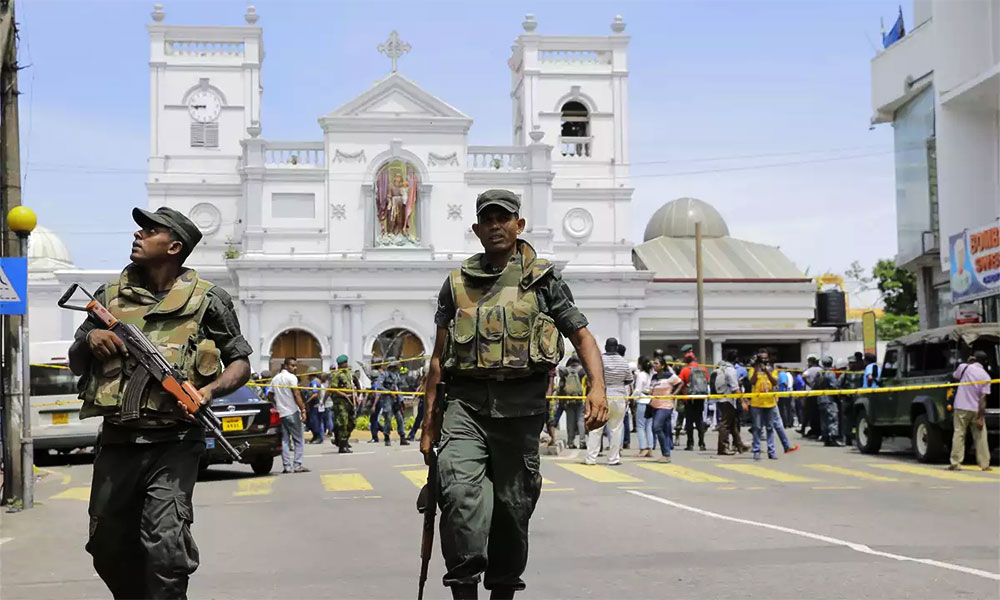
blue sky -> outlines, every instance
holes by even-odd
[[[472,117],[471,144],[510,144],[509,73],[506,60],[525,13],[536,14],[539,33],[607,35],[612,17],[623,14],[630,37],[631,152],[634,194],[632,238],[640,242],[647,218],[664,202],[680,196],[696,196],[717,206],[735,236],[781,247],[800,268],[842,270],[855,258],[868,265],[896,253],[892,132],[887,125],[870,130],[870,62],[878,42],[880,16],[890,26],[898,4],[880,1],[692,2],[344,2],[265,0],[256,3],[265,40],[263,128],[266,139],[320,140],[316,118],[356,96],[388,72],[388,62],[374,48],[395,28],[414,49],[400,61],[400,72]],[[17,3],[21,32],[21,128],[24,201],[37,211],[40,223],[62,235],[79,267],[117,269],[127,260],[131,227],[128,208],[147,204],[144,184],[149,135],[148,24],[153,2],[28,0]],[[246,2],[222,0],[164,1],[167,24],[242,25]]]

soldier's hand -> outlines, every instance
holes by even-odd
[[[109,330],[94,329],[88,334],[86,340],[89,348],[93,357],[102,362],[106,361],[116,356],[128,357],[127,349],[124,343],[116,334]]]
[[[592,389],[587,394],[584,417],[585,421],[585,427],[589,432],[603,427],[607,422],[609,418],[609,414],[606,396],[604,390]]]
[[[420,450],[424,458],[425,464],[430,466],[431,462],[431,454],[433,450],[433,441],[436,435],[436,426],[430,426],[425,418],[425,420],[421,431],[420,446]]]

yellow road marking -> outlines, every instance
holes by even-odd
[[[568,464],[556,463],[561,467],[571,472],[593,481],[600,483],[634,483],[641,482],[642,480],[608,467],[600,465]]]
[[[662,474],[689,482],[704,483],[731,483],[732,481],[728,479],[688,468],[674,464],[667,464],[649,463],[647,464],[638,464],[639,467],[657,472]]]
[[[806,464],[805,467],[826,472],[874,481],[893,482],[899,481],[898,479],[891,477],[864,472],[837,466],[821,464]]]
[[[340,474],[327,474],[321,475],[321,480],[326,491],[345,491],[372,490],[373,488],[366,478],[359,473],[344,473]]]
[[[727,464],[717,464],[719,468],[726,469],[748,475],[776,481],[788,483],[805,483],[814,482],[818,480],[782,472],[772,469],[755,465]]]
[[[239,480],[238,483],[238,490],[232,495],[237,496],[261,496],[271,494],[273,484],[276,478],[272,477],[263,477]]]
[[[543,493],[558,492],[569,492],[574,491],[574,488],[543,488],[542,491]]]
[[[543,477],[542,480],[542,484],[545,485],[553,485],[556,483],[553,481]]]
[[[903,464],[879,464],[873,463],[868,466],[882,469],[946,480],[968,482],[980,482],[993,483],[992,479],[974,476],[969,474],[957,471],[950,471],[943,467],[929,467],[917,465]]]
[[[409,470],[401,471],[401,474],[411,481],[417,488],[421,488],[427,483],[427,469],[426,467],[422,469]]]
[[[717,487],[717,490],[723,491],[724,489],[725,491],[732,490],[736,490],[740,489],[736,486],[720,486],[722,487]]]
[[[36,465],[35,469],[39,472],[48,473],[46,474],[56,475],[61,477],[61,485],[68,485],[71,480],[71,476],[67,473],[60,473],[49,469],[38,467]]]
[[[862,488],[858,486],[814,486],[810,489],[819,490],[857,490]]]
[[[415,463],[411,464],[405,464],[393,465],[393,468],[406,468],[421,467],[425,467],[425,463]]]
[[[82,487],[72,487],[50,497],[49,500],[60,499],[89,501],[91,489],[90,486],[84,486]]]
[[[659,490],[666,489],[662,486],[632,485],[634,486],[619,486],[618,490],[619,489],[624,490]]]

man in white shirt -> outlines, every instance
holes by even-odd
[[[298,379],[295,375],[297,368],[297,359],[289,357],[284,359],[281,371],[271,380],[269,398],[275,405],[281,419],[283,473],[293,472],[297,473],[310,471],[302,463],[304,447],[303,425],[306,415],[306,410],[298,388]],[[294,452],[294,462],[291,456]]]

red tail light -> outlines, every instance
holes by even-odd
[[[280,424],[280,416],[276,408],[272,407],[270,410],[270,414],[269,427],[278,427]]]

